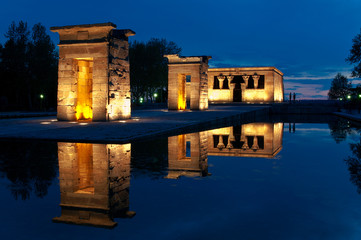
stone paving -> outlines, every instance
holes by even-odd
[[[78,142],[106,142],[123,143],[153,137],[157,135],[168,135],[191,131],[195,131],[199,128],[205,130],[218,125],[230,123],[236,121],[241,122],[254,121],[266,116],[269,112],[269,107],[265,106],[213,106],[207,111],[186,111],[182,112],[174,111],[169,111],[165,109],[139,110],[133,111],[131,119],[111,122],[73,122],[57,121],[55,116],[14,119],[0,119],[0,139],[6,140],[13,139],[29,139],[48,140]]]

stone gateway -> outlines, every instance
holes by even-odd
[[[108,121],[131,118],[131,110],[130,106],[131,102],[130,89],[129,64],[128,58],[129,50],[128,37],[136,34],[133,31],[128,29],[121,30],[115,29],[116,25],[112,23],[103,23],[101,24],[95,24],[77,25],[57,27],[50,27],[51,31],[58,33],[60,38],[59,49],[58,84],[58,99],[57,116],[58,120],[70,121],[75,120]]]

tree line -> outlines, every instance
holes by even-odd
[[[6,39],[5,43],[0,45],[0,111],[27,110],[33,111],[38,110],[55,110],[57,105],[58,51],[47,32],[45,27],[40,23],[35,24],[31,29],[26,22],[21,21],[17,23],[12,22],[7,31],[4,35]],[[164,39],[152,38],[147,42],[137,41],[130,42],[129,47],[130,76],[132,97],[133,103],[140,103],[148,100],[154,102],[165,102],[167,98],[167,84],[168,74],[167,59],[162,56],[168,54],[180,54],[182,49],[175,43]]]
[[[6,40],[5,44],[0,46],[0,102],[1,110],[37,110],[48,107],[56,106],[57,72],[57,56],[54,45],[46,31],[45,27],[41,23],[35,24],[30,30],[26,22],[21,21],[17,24],[13,21],[5,34]]]
[[[336,100],[336,99],[341,100],[347,100],[360,101],[361,91],[361,84],[359,84],[353,89],[351,83],[348,78],[340,73],[338,73],[334,78],[331,83],[330,89],[328,93],[329,99]],[[353,70],[350,77],[354,77],[361,78],[361,29],[360,33],[355,36],[352,41],[353,43],[352,47],[350,50],[349,56],[344,60],[350,64],[354,64]]]

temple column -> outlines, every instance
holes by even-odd
[[[221,134],[219,137],[219,142],[217,146],[218,149],[222,149],[226,147],[225,146],[223,142],[223,137]]]
[[[229,90],[230,88],[230,97],[229,101],[233,101],[233,91],[235,87],[235,83],[231,83],[234,78],[234,76],[230,75],[228,77],[227,75]]]
[[[254,81],[254,88],[257,89],[258,88],[258,84],[260,76],[255,73],[252,77]]]
[[[218,76],[217,77],[217,78],[219,82],[219,88],[222,89],[223,89],[223,83],[226,77],[222,75]]]
[[[229,84],[230,90],[230,101],[233,101],[234,99],[234,95],[235,83],[231,83]]]
[[[248,143],[248,141],[247,137],[243,136],[244,142],[243,146],[242,144],[242,149],[244,150],[248,150],[249,148]]]
[[[242,76],[243,79],[245,83],[245,84],[246,89],[248,85],[248,81],[250,76],[247,76],[246,74]]]
[[[258,139],[257,136],[254,136],[253,141],[252,150],[254,150],[255,151],[259,149],[258,143]]]
[[[246,101],[245,97],[245,93],[247,85],[248,84],[241,83],[241,87],[242,97],[242,102],[245,102]]]

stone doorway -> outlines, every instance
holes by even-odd
[[[235,87],[233,91],[233,102],[242,102],[242,92],[241,83],[237,82],[235,85]]]
[[[77,72],[77,90],[76,113],[76,120],[91,120],[93,116],[92,101],[92,91],[93,79],[92,75],[93,71],[93,59],[80,59],[75,61]]]

